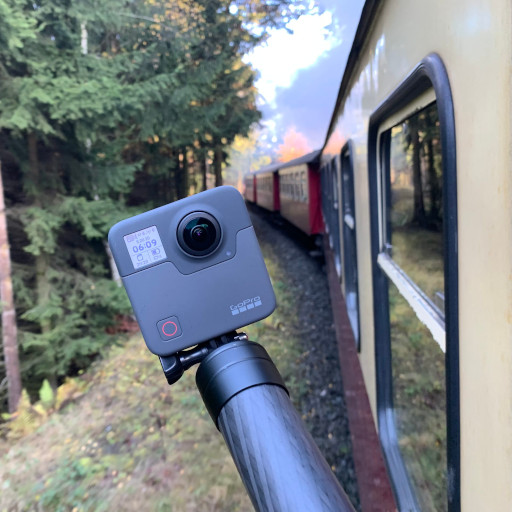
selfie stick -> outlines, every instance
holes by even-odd
[[[354,512],[353,507],[304,425],[298,413],[292,404],[282,378],[268,354],[262,346],[249,341],[233,341],[212,350],[202,361],[196,375],[196,382],[206,407],[229,448],[245,487],[257,512]],[[248,339],[244,334],[236,339]]]

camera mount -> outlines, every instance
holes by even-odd
[[[186,370],[198,363],[205,361],[198,370],[196,377],[196,382],[205,404],[215,424],[223,406],[234,396],[245,389],[263,384],[276,385],[288,392],[280,374],[267,352],[261,345],[249,341],[246,333],[238,333],[234,331],[198,345],[194,348],[178,352],[172,356],[164,357],[159,357],[167,382],[171,385],[178,381]]]
[[[204,360],[206,356],[214,350],[228,343],[236,341],[247,341],[249,337],[244,333],[237,334],[235,331],[221,336],[200,344],[190,349],[177,352],[171,356],[159,357],[162,368],[169,385],[176,383],[182,376],[185,371]]]

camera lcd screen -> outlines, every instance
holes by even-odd
[[[134,268],[139,269],[156,262],[164,259],[167,257],[156,226],[150,226],[134,233],[124,236],[124,240],[132,261]]]

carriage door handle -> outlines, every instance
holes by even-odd
[[[344,223],[352,230],[353,230],[355,225],[355,221],[353,216],[349,214],[345,214],[344,219]]]

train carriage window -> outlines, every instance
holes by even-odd
[[[332,208],[331,212],[332,218],[332,231],[331,244],[334,254],[335,266],[338,277],[341,278],[341,254],[340,231],[339,206],[339,180],[337,159],[333,159],[331,162],[331,175],[333,196],[332,197]]]
[[[355,215],[354,181],[353,166],[353,158],[350,142],[341,150],[341,215],[343,243],[343,256],[345,296],[347,311],[357,347],[360,351],[359,328],[359,305],[357,255],[357,245]]]
[[[327,194],[327,189],[325,175],[326,173],[325,166],[323,166],[320,171],[321,183],[322,205],[322,213],[324,224],[326,223],[326,216]]]
[[[321,175],[323,180],[322,187],[322,192],[323,196],[322,203],[322,208],[325,227],[326,234],[330,234],[330,187],[329,168],[329,164],[325,164],[321,170]]]
[[[306,175],[306,171],[302,170],[300,174],[301,190],[301,202],[307,203],[307,188]]]
[[[420,320],[411,306],[396,286],[390,282],[389,287],[389,297],[393,400],[398,444],[421,510],[430,512],[446,510],[447,505],[446,456],[446,401],[444,352],[434,339],[430,331]]]
[[[460,511],[460,438],[458,334],[457,207],[455,125],[450,88],[445,68],[438,55],[429,55],[380,106],[370,118],[369,133],[369,173],[372,222],[372,253],[379,432],[400,510]]]
[[[435,102],[381,134],[382,246],[377,262],[388,278],[389,325],[390,329],[392,397],[399,448],[420,508],[429,511],[445,510],[447,502],[446,467],[446,406],[444,352],[445,348],[444,299],[443,224],[442,193],[442,164],[437,107]]]
[[[440,315],[444,317],[444,275],[443,252],[442,163],[439,133],[439,123],[436,104],[433,104],[391,129],[389,141],[390,151],[389,167],[385,175],[385,186],[388,190],[386,197],[389,202],[386,206],[386,252],[407,275],[424,294],[429,301],[440,310]]]

